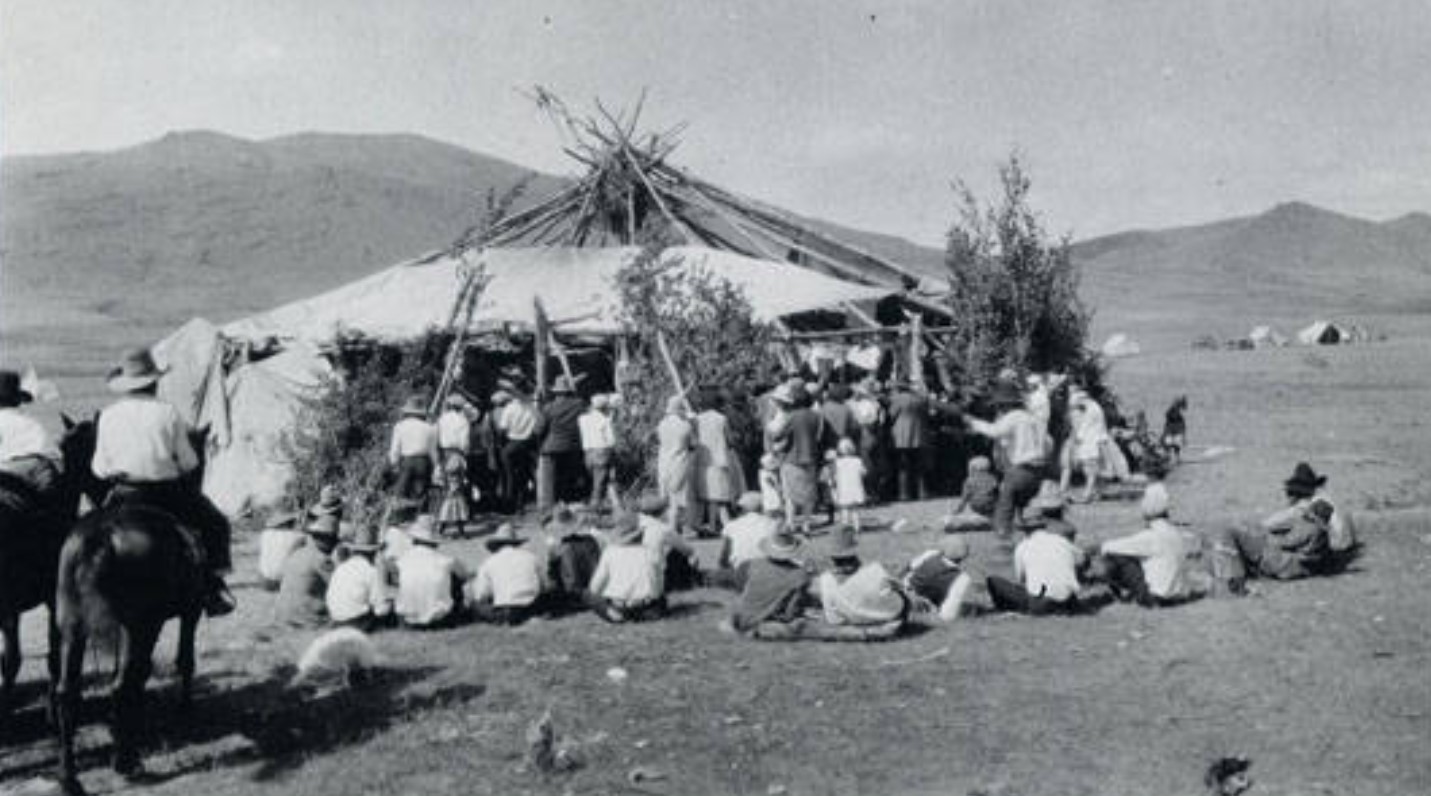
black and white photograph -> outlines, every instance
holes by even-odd
[[[1431,6],[1407,0],[10,0],[0,5],[0,796],[474,796],[1406,796],[1431,792]]]

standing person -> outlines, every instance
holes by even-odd
[[[1038,507],[1045,518],[1044,523],[1029,527],[1029,534],[1014,550],[1015,582],[996,576],[987,577],[987,588],[996,609],[1040,615],[1053,613],[1076,614],[1081,608],[1078,597],[1080,586],[1078,572],[1087,562],[1086,554],[1071,541],[1075,531],[1073,526],[1062,520],[1063,500],[1055,498],[1039,501]]]
[[[695,417],[696,445],[695,469],[697,493],[701,503],[700,523],[712,535],[718,535],[730,519],[730,505],[733,499],[734,477],[729,422],[724,412],[726,404],[723,396],[717,390],[708,390],[704,396],[704,407]]]
[[[539,426],[540,450],[540,465],[544,478],[551,486],[551,494],[542,496],[545,502],[538,508],[543,511],[550,510],[554,502],[578,502],[585,497],[583,486],[585,471],[579,419],[586,411],[586,404],[575,392],[573,381],[565,376],[558,376],[551,387],[552,398],[543,409]]]
[[[468,467],[472,434],[471,423],[468,416],[469,405],[461,395],[452,394],[445,401],[446,410],[439,416],[437,423],[437,434],[444,490],[443,498],[438,511],[437,520],[442,531],[455,530],[459,535],[471,517],[470,484]]]
[[[511,523],[505,523],[484,543],[491,554],[480,566],[470,586],[472,613],[480,621],[509,626],[521,624],[539,612],[545,586],[542,562],[536,554],[523,547],[525,541]]]
[[[0,472],[14,477],[34,491],[33,508],[45,509],[55,502],[63,468],[63,456],[57,443],[39,421],[21,411],[20,407],[34,399],[23,387],[20,375],[12,370],[0,370]]]
[[[1174,400],[1165,413],[1165,421],[1162,434],[1161,443],[1168,451],[1171,460],[1175,464],[1180,461],[1181,453],[1186,443],[1186,421],[1184,413],[1189,405],[1186,395],[1180,395]]]
[[[784,511],[783,491],[779,477],[780,460],[774,453],[765,453],[760,460],[760,470],[758,479],[762,501],[762,509],[766,514],[775,515],[783,515]]]
[[[1104,413],[1100,405],[1083,391],[1073,392],[1070,401],[1073,413],[1073,459],[1084,479],[1083,493],[1075,498],[1075,502],[1086,503],[1092,502],[1098,498],[1098,485],[1103,466],[1104,447],[1111,441]]]
[[[857,430],[856,439],[866,474],[866,494],[872,496],[883,496],[882,472],[879,466],[885,429],[885,412],[868,379],[857,384],[853,389],[853,397],[849,403],[852,420]]]
[[[835,384],[828,388],[825,399],[820,407],[825,432],[824,447],[828,450],[836,449],[842,440],[848,439],[853,441],[858,439],[859,429],[850,406],[851,390],[849,386],[844,384]]]
[[[992,423],[970,417],[965,420],[969,430],[996,441],[1009,468],[1003,475],[993,518],[993,528],[1003,539],[1012,536],[1015,517],[1038,493],[1051,444],[1047,431],[1024,406],[1024,398],[1013,385],[1001,384],[995,388],[990,401],[998,416]]]
[[[339,542],[339,521],[336,515],[329,514],[313,519],[304,529],[307,537],[304,543],[284,560],[281,571],[275,610],[277,621],[296,628],[315,628],[326,624],[329,619],[326,602],[328,586],[335,567],[333,553]]]
[[[222,576],[231,568],[230,539],[231,531],[227,518],[202,494],[198,480],[200,461],[190,441],[191,429],[173,406],[157,397],[157,384],[162,374],[147,348],[128,351],[119,366],[110,373],[106,386],[122,397],[101,412],[96,426],[96,443],[91,468],[97,478],[115,483],[109,501],[153,505],[172,514],[187,534],[198,534],[202,564],[207,573],[204,610],[211,618],[228,614],[236,607]]]
[[[834,466],[834,502],[840,513],[839,522],[852,527],[858,533],[860,529],[859,508],[866,503],[866,493],[864,487],[865,471],[863,461],[859,456],[854,442],[849,437],[838,442],[837,456]]]
[[[916,392],[906,380],[901,379],[895,382],[889,405],[889,413],[891,437],[894,453],[894,468],[900,501],[923,500],[927,494],[923,476],[923,452],[929,442],[929,419],[930,409],[928,400],[923,394]]]
[[[464,587],[472,575],[460,561],[438,549],[440,541],[434,529],[434,518],[430,515],[421,515],[408,531],[413,545],[395,561],[398,588],[394,609],[406,627],[431,628],[447,626],[459,618],[463,610]]]
[[[691,481],[695,432],[688,418],[689,413],[685,398],[679,394],[668,399],[664,417],[657,426],[658,452],[657,466],[659,492],[667,501],[667,524],[679,534],[683,523],[694,523],[691,514]]]
[[[780,473],[787,526],[799,527],[807,534],[810,529],[810,516],[815,511],[818,494],[818,472],[823,460],[820,447],[822,432],[821,416],[810,407],[808,392],[791,390],[783,393],[777,391],[775,399],[787,413],[786,421],[778,439],[783,440],[785,451]]]
[[[329,617],[334,625],[354,628],[368,632],[388,623],[392,615],[392,602],[384,564],[378,557],[381,546],[375,527],[363,526],[357,537],[343,544],[339,556],[345,551],[347,556],[334,570],[329,580],[325,601]]]
[[[425,420],[426,413],[425,398],[415,394],[405,402],[401,410],[402,417],[393,428],[388,454],[388,463],[398,471],[394,489],[397,497],[426,505],[434,475],[440,466],[437,429]]]
[[[504,500],[509,510],[519,512],[525,505],[530,495],[537,441],[535,436],[540,415],[527,398],[499,389],[491,398],[496,412],[495,424],[503,439],[500,455],[505,486]]]
[[[589,507],[594,511],[600,511],[608,500],[613,511],[619,508],[620,503],[613,477],[615,438],[614,424],[610,415],[610,398],[603,393],[592,396],[590,409],[579,418],[579,429],[590,485]]]

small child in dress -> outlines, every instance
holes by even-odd
[[[758,478],[762,499],[762,510],[765,514],[773,516],[783,516],[783,502],[779,471],[779,460],[773,453],[766,453],[760,460],[760,470]]]
[[[991,462],[986,456],[975,456],[969,462],[967,475],[961,491],[961,496],[952,513],[945,521],[945,530],[950,533],[989,530],[992,526],[991,519],[998,496],[999,480],[991,471]]]
[[[866,503],[864,480],[866,474],[864,464],[858,453],[854,442],[848,438],[841,438],[837,448],[838,454],[834,463],[834,501],[840,512],[839,522],[852,526],[858,533],[860,524],[858,509]]]

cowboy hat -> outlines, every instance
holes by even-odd
[[[1016,386],[1009,382],[998,382],[989,395],[989,405],[998,408],[1023,405],[1024,397]]]
[[[610,405],[610,398],[607,394],[599,393],[591,397],[591,408],[598,410],[602,410],[608,408]]]
[[[551,394],[571,394],[575,392],[573,384],[571,379],[563,375],[556,377],[552,385],[551,390]]]
[[[336,515],[341,513],[343,509],[343,500],[338,486],[334,484],[323,485],[320,491],[318,502],[309,508],[308,512],[310,516]]]
[[[426,405],[427,401],[420,395],[413,395],[408,398],[401,407],[400,413],[404,416],[416,416],[421,417],[426,415]]]
[[[0,370],[0,406],[14,407],[33,401],[33,395],[22,387],[21,375],[16,372],[9,370]]]
[[[133,392],[154,385],[167,371],[156,364],[148,348],[137,348],[125,352],[117,366],[111,370],[107,379],[107,385],[110,391],[120,393]]]
[[[457,409],[461,409],[468,406],[468,402],[461,394],[453,393],[447,396],[444,402],[448,408]]]
[[[763,499],[761,493],[757,491],[747,491],[740,496],[737,500],[737,505],[744,513],[758,512],[762,510],[763,506]]]
[[[968,470],[972,472],[988,472],[991,468],[991,461],[987,456],[979,455],[971,458],[968,463]]]
[[[509,403],[512,399],[512,395],[505,390],[499,389],[493,393],[490,399],[491,403],[496,406],[501,406]]]
[[[827,554],[831,559],[850,558],[857,556],[858,546],[855,529],[848,525],[841,525],[833,534]]]
[[[611,533],[611,537],[614,543],[623,545],[638,544],[642,542],[644,534],[640,524],[640,519],[638,515],[629,511],[623,511],[616,518]]]
[[[771,399],[775,402],[782,405],[789,406],[795,404],[795,397],[794,390],[787,384],[783,384],[776,387],[771,394]]]
[[[1284,482],[1286,493],[1299,497],[1309,497],[1325,484],[1327,480],[1326,476],[1317,474],[1307,462],[1299,462],[1295,467],[1292,476]]]
[[[489,551],[493,552],[505,546],[518,546],[524,543],[515,526],[508,522],[500,525],[489,539],[485,540],[485,545]]]
[[[640,513],[650,515],[658,515],[664,512],[668,508],[669,500],[660,494],[648,493],[640,498],[637,504],[637,509]]]
[[[324,537],[336,539],[340,536],[340,523],[337,515],[324,515],[314,519],[304,527],[304,531],[311,536]]]
[[[382,547],[377,528],[369,524],[358,527],[356,535],[345,543],[350,551],[359,553],[368,552],[375,552]],[[320,518],[314,524],[330,522],[341,529],[341,525],[334,516]]]
[[[778,532],[762,539],[758,545],[759,552],[769,560],[791,562],[796,561],[804,546],[802,539],[794,534],[787,528],[781,528]]]
[[[684,416],[687,412],[687,403],[684,395],[674,395],[667,399],[665,407],[666,414]]]
[[[270,513],[265,521],[264,527],[268,529],[291,530],[296,527],[301,516],[300,512],[289,510],[278,510]]]
[[[440,539],[436,536],[434,517],[429,514],[423,514],[416,518],[407,529],[408,536],[415,542],[434,546],[440,544]]]

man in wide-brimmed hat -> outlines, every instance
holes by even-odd
[[[646,543],[640,517],[630,512],[623,512],[618,515],[610,536],[610,542],[603,551],[588,588],[588,601],[594,612],[605,621],[616,623],[654,620],[664,615],[667,607],[662,572],[657,553]]]
[[[470,587],[471,604],[474,617],[481,621],[504,625],[516,625],[524,622],[540,611],[540,600],[546,587],[544,565],[537,555],[524,547],[526,540],[511,523],[504,523],[484,543],[491,554],[479,567]]]
[[[589,504],[593,510],[600,510],[608,504],[614,511],[620,503],[613,477],[615,441],[615,429],[611,414],[611,397],[605,393],[592,396],[590,409],[579,417],[579,429],[585,464],[590,485]]]
[[[1237,553],[1249,573],[1269,578],[1287,580],[1336,571],[1356,557],[1359,548],[1351,518],[1320,491],[1328,480],[1303,461],[1295,467],[1292,476],[1284,482],[1284,489],[1290,505],[1260,522],[1224,529],[1218,541],[1218,548]]]
[[[1263,520],[1262,527],[1269,530],[1284,527],[1308,509],[1314,503],[1325,503],[1331,508],[1328,522],[1328,545],[1331,551],[1338,553],[1350,550],[1358,544],[1354,521],[1350,511],[1336,504],[1323,488],[1327,482],[1327,477],[1317,473],[1307,462],[1299,462],[1290,477],[1284,481],[1284,492],[1288,501],[1288,507],[1275,513]]]
[[[902,583],[907,595],[921,602],[920,618],[933,617],[942,622],[952,622],[960,616],[964,602],[973,581],[965,565],[970,553],[969,541],[963,536],[946,537],[941,547],[924,550],[912,558],[902,574]]]
[[[669,507],[667,499],[658,493],[645,493],[636,502],[636,511],[638,522],[643,534],[643,543],[654,555],[665,592],[679,591],[700,585],[703,580],[695,548],[665,520]]]
[[[526,503],[531,493],[531,480],[534,472],[538,439],[537,434],[541,416],[537,409],[526,396],[509,389],[500,389],[492,395],[494,419],[493,423],[501,438],[499,457],[501,465],[501,497],[511,511],[519,511]]]
[[[342,546],[348,556],[336,568],[331,577],[326,594],[326,606],[331,620],[335,625],[353,627],[367,632],[390,623],[392,615],[392,598],[382,560],[377,556],[382,547],[376,526],[362,525],[353,539],[346,540]],[[326,531],[331,528],[336,535],[337,520],[330,516],[322,518],[316,523]]]
[[[782,411],[768,429],[770,451],[782,452],[780,473],[786,524],[809,530],[810,516],[815,511],[818,494],[818,471],[825,459],[820,444],[823,433],[823,417],[811,407],[808,395],[804,390],[792,390],[786,395],[777,390],[775,401]]]
[[[718,561],[719,569],[730,572],[730,577],[737,588],[743,586],[749,562],[761,557],[760,546],[763,541],[778,531],[780,524],[778,519],[763,512],[763,499],[760,492],[751,491],[741,495],[737,502],[741,514],[725,526],[722,532],[722,541]]]
[[[333,553],[339,542],[339,520],[333,513],[311,518],[303,529],[307,539],[284,560],[281,569],[275,612],[276,620],[293,627],[308,628],[321,626],[329,620],[326,599],[329,583],[335,568]]]
[[[547,512],[557,502],[578,502],[585,496],[585,470],[579,420],[586,410],[586,403],[576,394],[574,381],[566,376],[558,376],[550,389],[551,397],[542,408],[538,433],[540,458],[539,465],[541,479],[550,486],[547,494],[538,496],[543,500],[539,508]]]
[[[438,549],[440,542],[432,515],[420,515],[409,528],[408,534],[413,543],[412,547],[395,561],[398,582],[395,611],[406,627],[427,628],[445,626],[455,620],[462,613],[464,588],[471,575],[462,562]]]
[[[986,584],[995,609],[1040,615],[1055,613],[1075,613],[1082,609],[1078,597],[1081,587],[1078,574],[1087,564],[1087,555],[1072,540],[1074,527],[1063,519],[1064,503],[1061,497],[1049,491],[1034,502],[1041,519],[1024,526],[1028,536],[1016,546],[1013,557],[1015,582],[999,576],[988,576]]]
[[[426,504],[434,476],[440,466],[436,428],[426,420],[427,402],[422,395],[411,395],[400,409],[401,418],[393,427],[387,462],[398,471],[394,491],[397,497],[421,501]]]
[[[765,622],[790,623],[802,618],[805,608],[817,604],[810,594],[813,568],[807,561],[803,539],[786,526],[782,526],[778,531],[762,540],[758,546],[762,557],[748,561],[744,586],[732,609],[731,623],[737,631],[748,632]]]
[[[32,401],[32,395],[23,388],[21,376],[13,370],[0,370],[0,472],[14,477],[35,491],[32,502],[35,508],[44,508],[51,504],[55,498],[63,468],[63,456],[57,443],[41,423],[23,412],[19,407]]]
[[[110,390],[123,396],[100,413],[96,429],[95,453],[90,467],[97,477],[114,483],[110,501],[137,501],[156,506],[171,513],[183,527],[199,534],[203,561],[208,573],[205,608],[210,617],[228,614],[236,607],[222,577],[231,567],[229,521],[201,492],[195,475],[200,462],[191,442],[191,429],[175,407],[157,397],[157,386],[163,373],[147,349],[135,349],[127,352],[106,380]]]
[[[992,522],[995,531],[1006,540],[1012,534],[1016,515],[1037,495],[1047,464],[1052,443],[1047,430],[1025,407],[1024,397],[1013,383],[1002,381],[997,384],[989,401],[997,416],[992,423],[972,417],[966,417],[967,427],[973,432],[994,440],[1000,448],[1005,468]]]
[[[569,607],[580,603],[584,598],[602,552],[601,542],[591,531],[589,525],[570,507],[559,504],[543,525],[548,537],[547,578],[550,587],[548,591],[555,607]]]
[[[820,597],[824,619],[828,624],[858,626],[882,625],[905,617],[909,604],[898,584],[880,563],[860,561],[856,530],[851,525],[838,527],[832,536],[827,554],[832,564],[831,568],[820,575],[815,582],[815,591]]]

